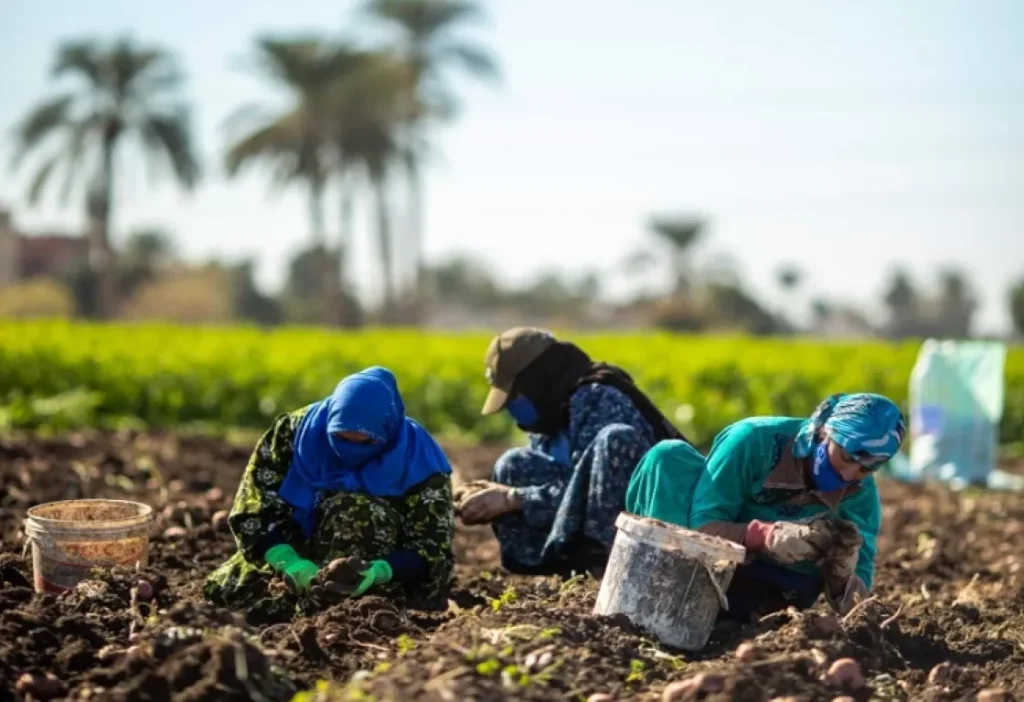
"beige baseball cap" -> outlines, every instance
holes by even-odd
[[[541,329],[530,327],[515,327],[505,331],[491,341],[485,356],[486,376],[491,388],[480,414],[487,415],[494,414],[505,408],[513,382],[520,373],[557,341],[551,333]]]

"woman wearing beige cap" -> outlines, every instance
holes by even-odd
[[[511,572],[541,574],[602,569],[615,534],[614,520],[624,507],[625,494],[633,471],[645,452],[662,439],[685,439],[620,367],[594,362],[582,349],[537,328],[511,328],[492,340],[486,355],[486,373],[491,388],[481,413],[508,412],[522,430],[530,434],[528,446],[508,450],[495,464],[491,482],[471,482],[458,495],[460,516],[466,524],[491,523],[501,547],[502,565]]]

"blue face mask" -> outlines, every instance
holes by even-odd
[[[535,425],[539,420],[539,415],[533,404],[527,397],[520,395],[513,399],[506,405],[506,409],[521,429],[526,430]]]
[[[384,451],[382,444],[375,442],[367,442],[363,443],[350,441],[335,434],[329,434],[329,444],[337,456],[343,461],[355,466],[368,462]]]
[[[812,467],[812,477],[817,488],[823,492],[830,492],[849,485],[851,481],[845,481],[832,464],[828,455],[827,442],[823,441],[815,449]]]

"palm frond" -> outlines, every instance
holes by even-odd
[[[127,91],[129,96],[142,102],[148,102],[159,98],[167,93],[173,94],[181,89],[184,83],[184,75],[179,66],[173,61],[169,55],[164,55],[158,60],[153,62],[144,69],[139,71],[128,84]]]
[[[187,113],[183,108],[175,113],[160,115],[149,115],[141,128],[143,140],[149,147],[151,155],[165,158],[170,164],[175,177],[179,183],[189,190],[195,187],[200,175],[200,168],[194,155],[195,151],[192,143]]]
[[[648,224],[650,231],[660,238],[676,251],[683,252],[691,248],[700,237],[705,227],[705,221],[699,217],[689,215],[676,217],[652,217]]]
[[[419,42],[426,42],[455,25],[475,21],[483,16],[477,3],[463,0],[369,0],[363,8],[365,13],[387,21],[400,28]]]
[[[56,153],[48,157],[39,167],[35,172],[29,184],[26,194],[26,199],[30,205],[35,205],[40,201],[43,191],[50,180],[52,175],[62,161],[64,154],[58,150]]]
[[[233,177],[256,161],[272,157],[277,157],[292,150],[302,139],[301,121],[296,113],[288,113],[256,129],[233,143],[229,148],[225,158],[225,169],[229,177]]]
[[[50,99],[35,108],[16,126],[14,135],[15,149],[11,164],[13,168],[17,168],[26,153],[37,146],[45,139],[62,127],[69,123],[70,115],[73,102],[73,96],[69,94],[61,94]]]
[[[69,200],[74,184],[74,180],[83,168],[83,161],[86,155],[89,138],[94,132],[97,116],[75,123],[69,130],[65,155],[67,164],[58,199],[61,204],[66,205]]]
[[[437,58],[439,63],[451,61],[459,64],[475,78],[492,82],[497,82],[501,77],[497,61],[488,51],[481,47],[463,43],[443,45],[438,51]]]
[[[317,37],[286,39],[265,37],[257,41],[258,50],[255,60],[257,68],[262,74],[303,95],[313,95],[335,77],[338,71],[346,62],[355,60],[355,52],[330,40]]]
[[[97,42],[91,40],[66,42],[59,46],[55,63],[51,71],[51,75],[56,78],[69,74],[79,75],[92,85],[99,86],[107,84],[108,63],[104,58],[102,49]]]

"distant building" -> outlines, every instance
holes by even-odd
[[[0,208],[0,287],[40,277],[59,278],[78,267],[86,264],[88,260],[88,241],[85,236],[51,233],[28,235],[19,232],[14,226],[9,209]]]

